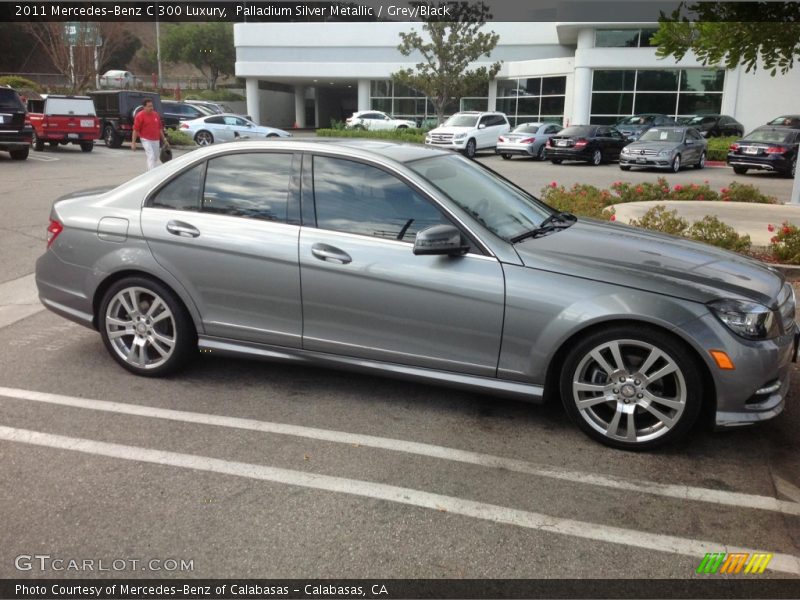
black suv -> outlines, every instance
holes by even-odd
[[[105,141],[107,147],[114,148],[119,148],[123,142],[131,140],[134,117],[146,97],[152,99],[154,108],[162,117],[162,121],[165,126],[170,126],[164,116],[159,93],[130,90],[103,90],[89,92],[89,96],[93,99],[97,116],[101,122],[100,126],[101,136]]]
[[[179,101],[163,100],[162,105],[164,112],[160,114],[165,127],[172,128],[177,128],[181,122],[216,114],[207,108]]]
[[[27,120],[26,108],[15,90],[7,86],[0,86],[0,151],[8,151],[13,160],[25,160],[28,156],[33,132],[33,128]]]

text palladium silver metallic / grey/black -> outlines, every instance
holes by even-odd
[[[537,402],[559,396],[569,417],[591,438],[621,449],[645,449],[678,439],[694,425],[704,404],[713,410],[717,426],[750,424],[777,416],[785,405],[795,341],[794,296],[782,276],[757,261],[705,245],[629,227],[560,214],[481,165],[443,149],[372,141],[294,141],[212,146],[184,155],[115,189],[56,200],[51,214],[47,249],[37,262],[36,279],[42,303],[54,312],[99,331],[112,359],[134,374],[153,376],[174,372],[195,356],[198,347],[229,354],[363,371]]]

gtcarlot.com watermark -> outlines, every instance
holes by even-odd
[[[14,566],[19,571],[54,572],[119,572],[130,571],[177,572],[189,572],[194,571],[194,559],[159,558],[145,559],[102,558],[70,558],[58,557],[46,554],[22,554],[15,557]]]

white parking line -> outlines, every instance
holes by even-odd
[[[712,552],[744,553],[768,553],[762,550],[728,546],[720,543],[639,531],[562,518],[401,487],[240,462],[227,461],[214,458],[62,436],[15,428],[0,426],[0,440],[28,444],[126,460],[197,470],[353,495],[435,510],[555,534],[688,556],[699,560],[704,554]],[[800,557],[775,552],[768,568],[779,572],[800,575]]]
[[[781,500],[770,497],[681,485],[658,483],[599,474],[553,468],[520,460],[427,444],[387,438],[248,419],[81,398],[13,388],[0,387],[0,401],[5,397],[122,414],[285,435],[351,445],[375,448],[453,461],[582,484],[673,498],[751,509],[767,510],[795,516],[800,515],[800,503]]]
[[[11,281],[0,284],[0,329],[45,309],[39,301],[34,275],[30,274]]]
[[[31,160],[43,162],[52,162],[61,160],[60,158],[52,156],[37,155],[33,154],[29,154],[28,158]]]

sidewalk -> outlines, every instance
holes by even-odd
[[[676,210],[679,215],[690,222],[700,220],[707,215],[717,216],[723,222],[733,227],[741,234],[749,234],[754,246],[767,246],[774,233],[768,232],[768,224],[779,225],[786,221],[800,226],[800,205],[779,204],[775,205],[751,203],[743,203],[712,201],[649,201],[644,202],[623,203],[614,205],[617,221],[627,223],[631,220],[641,218],[646,211],[657,205],[663,205],[669,210]]]

